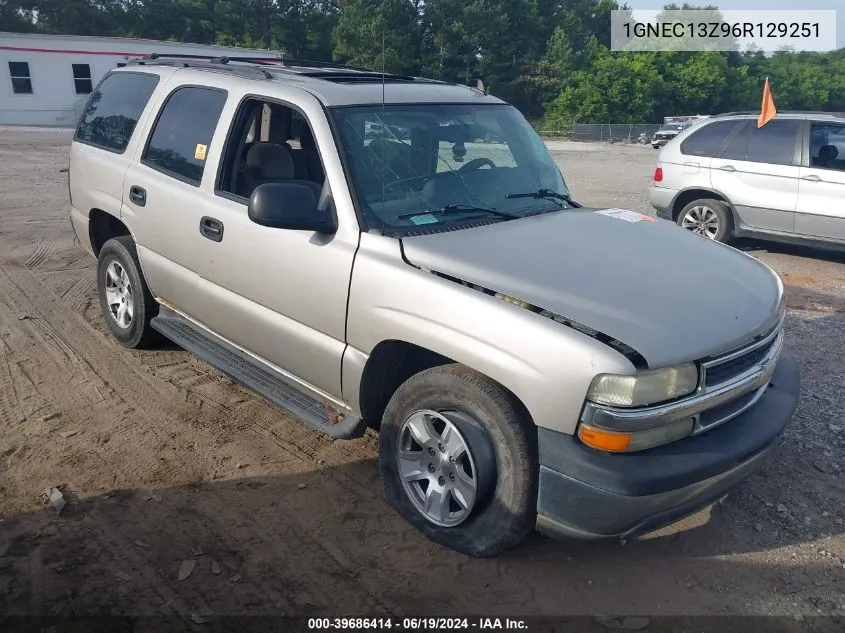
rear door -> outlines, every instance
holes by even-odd
[[[795,233],[808,236],[845,240],[845,124],[818,122],[811,122],[806,149],[806,158],[800,168],[799,191],[795,222]]]
[[[680,191],[681,190],[699,187],[710,187],[709,169],[712,157],[718,154],[726,140],[738,123],[735,119],[708,123],[691,134],[681,142],[680,146],[671,146],[664,149],[660,156],[660,164],[664,167],[663,178],[660,186]]]
[[[211,144],[223,140],[213,138],[227,97],[227,92],[205,82],[209,79],[192,77],[190,86],[179,80],[178,71],[172,81],[162,93],[155,118],[145,139],[138,147],[135,159],[127,171],[124,183],[123,213],[132,229],[147,282],[156,298],[175,306],[191,316],[199,317],[203,311],[203,301],[198,291],[200,225],[210,195],[199,187],[206,172],[205,165]]]
[[[800,167],[802,121],[791,119],[775,119],[759,129],[755,120],[747,120],[744,128],[732,137],[723,152],[711,161],[710,168],[712,187],[728,198],[743,224],[754,229],[791,234],[794,229]]]

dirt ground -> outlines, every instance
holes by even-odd
[[[534,534],[522,547],[493,560],[473,560],[431,544],[400,519],[387,504],[378,475],[376,437],[338,443],[308,429],[172,344],[141,352],[122,349],[106,333],[95,294],[94,261],[73,245],[68,216],[66,173],[69,137],[66,131],[0,129],[0,614],[71,616],[89,614],[166,615],[377,614],[484,615],[570,614],[675,615],[775,614],[796,623],[813,614],[845,616],[845,500],[842,415],[845,404],[845,255],[749,242],[740,246],[779,270],[789,290],[788,343],[803,370],[802,405],[772,459],[722,503],[672,527],[623,545],[556,542]],[[650,212],[645,192],[657,153],[649,148],[551,143],[576,198],[590,205],[616,205]],[[68,504],[59,518],[38,496],[48,486],[59,486]],[[707,288],[705,271],[679,270],[718,298],[718,288]]]

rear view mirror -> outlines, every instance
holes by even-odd
[[[255,223],[266,227],[294,230],[308,230],[331,235],[337,231],[336,220],[332,214],[324,210],[318,210],[318,198],[314,188],[305,183],[283,182],[261,184],[254,189],[248,202],[248,218]]]

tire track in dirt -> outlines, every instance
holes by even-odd
[[[25,267],[31,270],[38,268],[52,253],[55,247],[55,240],[44,240],[39,242],[36,248],[30,256],[24,263]]]
[[[167,417],[194,421],[204,428],[215,427],[226,429],[228,420],[239,413],[226,406],[226,400],[243,400],[255,397],[238,390],[226,399],[225,392],[231,388],[216,378],[214,368],[178,364],[180,375],[161,381],[137,368],[128,365],[144,355],[119,349],[117,354],[112,353],[116,345],[86,328],[81,332],[79,315],[69,315],[57,301],[45,298],[43,291],[38,292],[37,281],[29,272],[11,267],[0,271],[0,295],[13,298],[14,309],[27,310],[34,317],[26,320],[38,324],[27,328],[30,340],[39,340],[50,348],[55,362],[72,373],[71,382],[86,382],[92,384],[99,394],[97,398],[88,397],[80,403],[83,392],[65,389],[52,394],[56,406],[69,415],[75,410],[100,405],[105,401],[112,409],[119,409],[118,426],[129,418],[147,417],[145,431],[149,432],[157,426],[165,426],[161,408],[149,406],[160,401],[167,395]],[[326,539],[311,537],[308,547],[300,546],[299,551],[286,553],[282,558],[288,563],[304,556],[307,568],[315,579],[321,576],[314,564],[315,555],[328,560],[327,567],[344,569],[349,574],[357,574],[355,567],[342,553],[342,548]],[[279,412],[263,406],[257,412],[258,429],[270,429],[281,424],[285,430],[274,429],[272,444],[288,454],[288,458],[302,462],[304,457],[296,455],[296,446],[278,440],[279,435],[315,434],[292,420],[283,420]],[[265,533],[257,538],[266,543],[274,543],[291,531],[290,524],[284,534],[268,533],[257,523],[250,523],[250,533]],[[367,587],[356,581],[371,602],[378,603],[378,586]],[[200,477],[204,469],[184,462],[181,467]],[[133,390],[123,388],[131,375],[144,378],[143,383],[132,379]],[[345,496],[355,487],[342,475],[338,480],[348,485]],[[312,446],[320,441],[318,436],[303,444]],[[166,434],[157,433],[163,444],[168,444]],[[381,512],[380,508],[372,513],[375,520]],[[209,397],[223,392],[224,398]],[[307,593],[318,595],[313,588]]]

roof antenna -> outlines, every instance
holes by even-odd
[[[386,54],[384,16],[382,16],[382,105],[381,128],[382,141],[380,144],[382,154],[381,157],[381,189],[382,205],[381,209],[383,214],[385,207],[385,175],[386,147],[384,143],[385,133],[387,130],[385,119],[385,83],[386,61]],[[385,222],[382,217],[382,236],[385,232]]]

